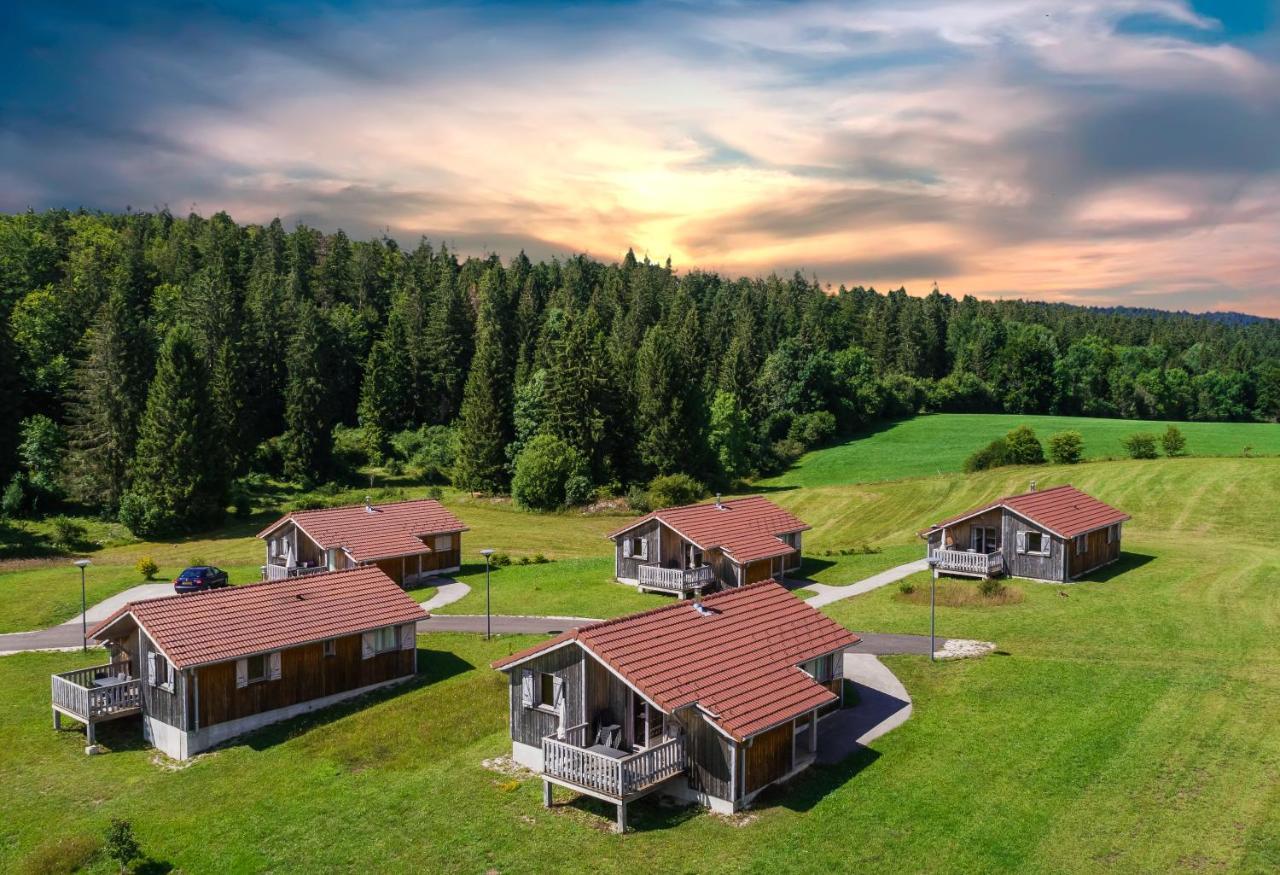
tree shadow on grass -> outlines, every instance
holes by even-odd
[[[1155,560],[1155,556],[1127,551],[1123,551],[1119,559],[1109,565],[1088,574],[1078,580],[1078,582],[1106,582],[1135,570]]]
[[[148,856],[132,865],[129,870],[136,875],[164,875],[174,870],[173,864],[167,861],[156,860]]]

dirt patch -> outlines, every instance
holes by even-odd
[[[1018,604],[1024,601],[1025,593],[1021,587],[1000,582],[998,588],[990,594],[984,594],[979,588],[979,584],[957,581],[939,581],[936,591],[936,602],[938,606],[968,608],[996,607]],[[926,583],[913,585],[909,591],[904,591],[901,586],[894,595],[894,599],[901,602],[927,606],[930,601],[930,586]]]
[[[938,650],[934,654],[935,658],[942,660],[972,658],[984,656],[994,651],[996,645],[992,642],[961,639],[950,639]]]
[[[508,755],[496,757],[482,760],[481,764],[483,768],[492,771],[509,778],[522,779],[531,777],[535,774],[530,770],[518,764]]]

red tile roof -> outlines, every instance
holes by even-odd
[[[372,511],[365,504],[291,512],[258,533],[257,538],[263,538],[287,521],[293,520],[322,549],[342,548],[359,562],[430,552],[432,547],[421,539],[432,535],[465,531],[467,527],[436,500],[422,499],[372,506]]]
[[[701,603],[710,613],[704,616],[691,602],[681,602],[631,616],[580,627],[495,663],[493,667],[506,670],[530,657],[567,642],[579,643],[667,713],[697,703],[725,733],[740,741],[836,699],[835,694],[797,667],[801,662],[857,644],[858,637],[771,580],[705,597]]]
[[[736,562],[741,564],[791,553],[795,549],[776,536],[785,533],[808,530],[810,526],[760,495],[720,502],[668,508],[654,511],[608,536],[614,538],[649,520],[657,519],[703,550],[720,547]]]
[[[129,602],[91,630],[88,637],[96,638],[123,617],[130,614],[169,660],[179,669],[220,662],[258,653],[425,619],[428,614],[375,565],[356,569],[227,588],[205,592]]]
[[[1129,515],[1096,499],[1068,484],[1058,487],[1000,498],[990,503],[936,524],[921,534],[927,534],[943,527],[998,507],[1005,507],[1064,538],[1069,538],[1110,525],[1132,519]]]

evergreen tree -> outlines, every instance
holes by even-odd
[[[400,314],[392,313],[384,336],[373,344],[366,361],[358,411],[359,422],[365,433],[366,446],[376,459],[381,459],[387,450],[390,436],[407,426],[412,408],[412,376],[406,335]]]
[[[663,326],[655,325],[646,334],[637,356],[635,381],[636,391],[635,419],[638,437],[637,454],[647,472],[661,475],[684,471],[699,449],[692,387],[683,367],[682,359],[671,336]]]
[[[140,429],[132,470],[133,484],[121,501],[120,519],[136,534],[150,537],[185,531],[218,523],[224,515],[229,481],[217,444],[219,431],[213,408],[208,404],[209,378],[191,331],[180,325],[171,330],[161,349]]]
[[[717,391],[711,407],[708,442],[724,477],[731,481],[749,474],[750,428],[741,406],[736,397],[725,391]]]
[[[285,388],[285,431],[282,441],[285,477],[308,485],[322,480],[330,473],[332,457],[332,399],[330,394],[328,353],[332,343],[327,323],[313,304],[304,300],[298,307],[294,333],[289,345],[287,357],[287,382]]]
[[[129,482],[129,468],[134,452],[151,372],[151,344],[140,301],[136,265],[127,262],[118,267],[111,291],[85,338],[87,355],[75,374],[75,393],[70,408],[71,492],[79,501],[114,511]]]
[[[544,431],[560,438],[589,461],[594,480],[598,483],[606,482],[613,474],[613,457],[606,439],[612,406],[608,397],[611,387],[609,363],[595,310],[588,309],[573,316],[551,353],[547,376],[545,405],[546,415]]]
[[[485,492],[497,492],[506,482],[505,446],[513,439],[510,359],[503,330],[499,281],[496,271],[490,271],[481,283],[475,351],[466,385],[458,423],[458,454],[455,464],[454,484],[462,489]]]

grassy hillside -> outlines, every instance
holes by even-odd
[[[1047,485],[1067,479],[1132,512],[1123,564],[1073,587],[1021,582],[1027,598],[1017,606],[940,610],[940,633],[995,640],[999,655],[948,665],[908,656],[887,661],[916,700],[913,718],[850,762],[809,772],[785,791],[769,793],[750,817],[733,820],[649,801],[633,805],[634,832],[620,838],[607,832],[609,811],[586,799],[544,811],[538,782],[489,772],[481,761],[508,752],[505,684],[486,664],[531,639],[432,634],[418,639],[425,675],[410,689],[273,728],[175,771],[167,767],[122,724],[102,731],[113,752],[88,759],[75,732],[53,733],[48,722],[48,673],[84,663],[79,654],[31,654],[0,659],[0,680],[10,707],[0,710],[0,779],[12,790],[0,830],[0,870],[53,869],[90,855],[110,815],[131,817],[152,860],[188,871],[291,870],[356,867],[377,859],[380,870],[567,872],[697,871],[1078,872],[1276,871],[1280,858],[1280,735],[1268,729],[1280,722],[1280,568],[1270,516],[1280,484],[1279,459],[1189,459],[1113,463],[778,492],[776,497],[815,519],[815,546],[864,541],[919,553],[911,532],[924,521],[1017,487],[1030,474]],[[830,607],[830,614],[855,629],[927,632],[928,608],[902,603],[890,587]],[[575,574],[595,573],[591,559],[565,563]],[[552,565],[509,570],[555,578]],[[339,811],[342,829],[318,829]],[[110,871],[99,858],[89,871]]]
[[[1044,443],[1055,431],[1078,430],[1084,437],[1086,457],[1092,459],[1125,457],[1121,438],[1138,430],[1161,434],[1170,423],[1111,419],[993,414],[942,414],[918,417],[890,424],[861,437],[804,455],[789,471],[763,483],[768,486],[816,486],[863,483],[960,471],[965,458],[975,450],[1023,423],[1033,428]],[[1199,456],[1242,456],[1247,446],[1254,455],[1280,455],[1280,424],[1179,422],[1175,424],[1187,438],[1187,453]]]

